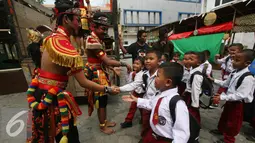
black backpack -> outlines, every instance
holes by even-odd
[[[202,87],[201,85],[202,91],[200,95],[200,107],[204,109],[210,108],[209,107],[212,103],[212,98],[214,94],[213,82],[208,78],[205,72],[206,70],[203,69],[203,72],[197,71],[192,74],[190,78],[190,83],[188,83],[192,85],[193,80],[195,75],[199,75],[203,76]]]
[[[189,143],[198,143],[199,135],[200,130],[201,128],[197,120],[189,113],[190,127],[190,136],[188,142]],[[170,114],[172,118],[173,122],[173,127],[176,120],[176,116],[175,112],[176,104],[179,100],[183,100],[182,99],[179,95],[175,95],[174,98],[173,96],[169,103]]]
[[[255,99],[252,99],[254,100],[250,103],[245,103],[244,101],[243,116],[243,121],[245,121],[251,123],[253,117],[255,117]],[[238,79],[235,89],[238,89],[242,83],[245,77],[249,76],[253,76],[254,75],[250,72],[247,72],[245,73]],[[253,96],[254,98],[255,96],[255,90]]]

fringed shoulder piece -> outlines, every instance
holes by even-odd
[[[67,36],[64,36],[58,33],[53,33],[53,34],[45,39],[43,43],[43,48],[46,49],[49,54],[51,59],[52,59],[52,62],[61,66],[72,68],[79,68],[83,67],[83,60],[75,48],[71,43]]]
[[[92,34],[91,35],[87,37],[86,42],[86,48],[85,46],[86,50],[91,49],[89,50],[100,49],[104,49],[103,44],[102,42],[101,44],[101,42],[97,36],[92,32]]]

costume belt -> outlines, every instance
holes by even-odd
[[[42,77],[38,77],[38,82],[44,85],[53,86],[58,87],[63,89],[67,86],[67,82],[63,82],[55,80],[44,78]],[[39,85],[40,87],[40,84]]]
[[[63,89],[65,89],[67,85],[68,80],[68,76],[60,75],[52,73],[39,69],[38,70],[38,83],[39,83],[38,87],[41,89],[47,90],[53,87],[57,87]]]

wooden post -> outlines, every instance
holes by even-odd
[[[233,28],[230,33],[230,40],[228,41],[228,45],[232,44],[233,43],[230,43],[234,41],[234,37],[235,35],[233,33]],[[234,26],[234,24],[236,19],[236,15],[237,11],[236,8],[233,16],[233,20],[232,21]],[[231,41],[231,39],[232,39],[232,40]]]
[[[119,39],[118,24],[118,13],[117,0],[112,0],[112,15],[113,25],[114,31],[115,47],[115,54],[116,58],[119,62],[120,59],[119,48]],[[119,86],[120,84],[120,80],[118,76],[117,81],[117,85]]]

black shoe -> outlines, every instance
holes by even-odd
[[[132,127],[132,122],[124,122],[120,124],[121,126],[121,128],[125,128]]]
[[[211,109],[219,108],[217,107],[220,105],[217,104],[213,104],[208,107]]]
[[[224,135],[217,129],[213,129],[215,130],[211,130],[210,133],[216,135]]]

